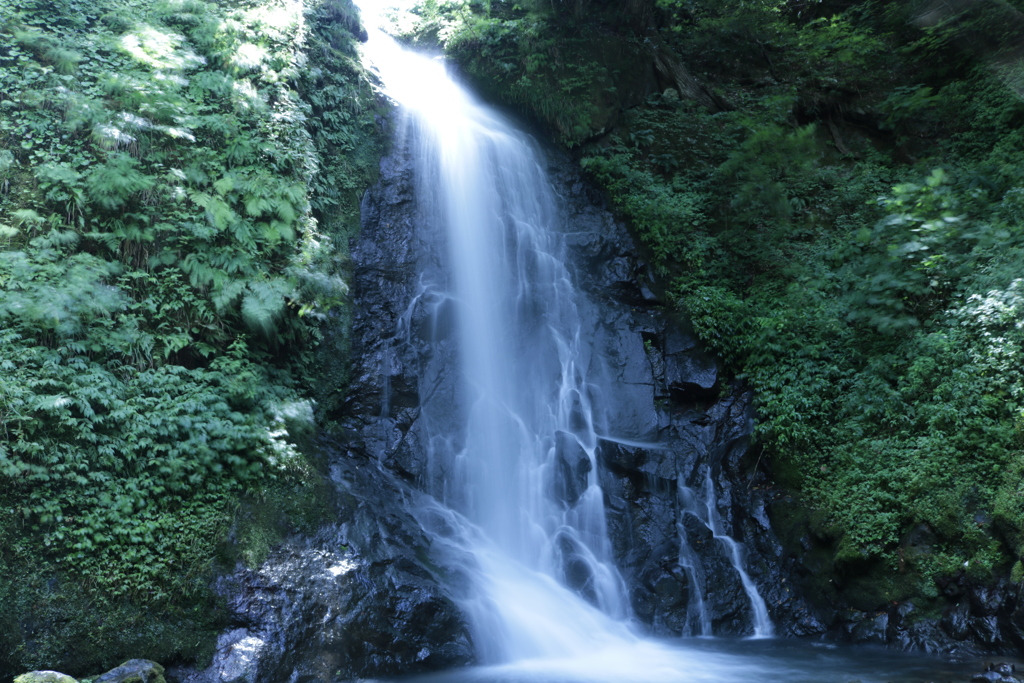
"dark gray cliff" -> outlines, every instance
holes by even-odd
[[[786,587],[784,552],[769,524],[766,506],[773,493],[750,445],[753,423],[752,393],[723,376],[718,362],[704,352],[681,318],[665,310],[658,299],[653,278],[623,224],[604,208],[603,198],[584,181],[569,161],[554,157],[550,172],[566,208],[570,252],[580,285],[600,310],[592,337],[595,348],[615,374],[624,395],[617,398],[623,408],[608,432],[634,436],[634,442],[602,441],[600,481],[605,492],[612,542],[629,587],[635,616],[659,635],[687,634],[691,599],[690,578],[680,565],[681,536],[695,550],[704,569],[704,599],[714,634],[751,634],[751,605],[725,547],[697,517],[685,511],[679,488],[701,489],[709,469],[715,493],[713,502],[728,535],[747,546],[746,569],[765,599],[779,635],[809,635],[826,630],[800,597]]]
[[[729,379],[716,360],[704,353],[683,320],[661,305],[654,280],[625,226],[606,209],[604,199],[564,154],[547,151],[548,170],[564,212],[563,237],[571,271],[587,300],[580,303],[596,366],[613,374],[618,396],[604,398],[609,408],[602,432],[628,438],[601,442],[599,471],[617,563],[627,582],[635,617],[657,635],[692,633],[690,578],[680,565],[680,542],[683,535],[703,564],[705,601],[714,634],[750,634],[752,609],[724,545],[693,515],[684,513],[679,488],[699,489],[709,473],[714,484],[714,506],[728,535],[745,545],[747,570],[765,601],[779,636],[814,636],[950,653],[1013,652],[1024,639],[1024,610],[1014,586],[988,587],[954,583],[944,588],[951,601],[945,615],[923,615],[911,604],[877,605],[855,600],[855,586],[871,577],[838,576],[820,548],[826,543],[792,522],[793,510],[810,513],[772,482],[770,466],[751,445],[754,411],[751,391]],[[424,289],[423,280],[443,278],[445,257],[430,246],[438,241],[416,205],[414,172],[409,150],[401,144],[381,163],[381,182],[363,198],[363,232],[352,244],[357,305],[353,328],[354,380],[342,417],[355,448],[371,457],[405,481],[437,495],[452,495],[436,485],[441,472],[431,471],[428,421],[455,421],[459,412],[452,328],[455,307]],[[559,475],[555,492],[573,506],[585,485],[589,462],[568,443],[559,447]],[[448,396],[440,413],[423,414],[424,397]]]
[[[1024,593],[1017,584],[973,582],[963,575],[938,586],[946,605],[938,615],[909,603],[876,602],[878,573],[837,572],[829,539],[816,538],[807,520],[813,513],[773,481],[770,462],[751,443],[754,414],[752,391],[729,379],[717,361],[703,352],[684,321],[661,307],[653,279],[625,229],[603,207],[602,198],[581,179],[572,164],[554,156],[550,172],[568,211],[568,240],[580,284],[603,312],[592,337],[597,349],[616,371],[630,408],[622,413],[618,433],[635,434],[658,447],[603,442],[601,481],[605,492],[613,543],[630,589],[635,616],[658,634],[685,634],[690,603],[689,579],[680,562],[679,525],[705,566],[707,606],[714,634],[749,634],[750,607],[721,543],[692,515],[681,515],[677,488],[698,489],[709,468],[716,493],[714,503],[728,534],[746,546],[747,569],[766,603],[779,636],[810,636],[967,657],[990,654],[1017,655],[1024,647]],[[923,528],[902,541],[906,553],[925,551],[933,540]]]

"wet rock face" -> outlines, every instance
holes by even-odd
[[[435,226],[425,226],[415,204],[413,165],[407,149],[401,146],[381,162],[381,182],[366,194],[361,205],[362,233],[352,241],[350,251],[355,267],[352,290],[356,301],[352,331],[352,380],[345,403],[336,418],[344,425],[352,447],[379,462],[406,481],[423,483],[427,477],[429,447],[420,408],[421,396],[436,394],[453,398],[450,405],[438,402],[448,413],[428,416],[432,420],[455,421],[458,416],[456,363],[453,359],[456,305],[424,287],[423,282],[444,281],[444,266],[423,239]]]
[[[727,383],[716,360],[704,352],[684,323],[661,308],[652,278],[624,227],[602,208],[602,199],[563,158],[553,158],[549,170],[567,213],[566,243],[577,283],[599,310],[583,317],[597,321],[587,333],[595,345],[595,362],[589,371],[609,373],[620,391],[617,397],[605,397],[606,423],[600,431],[610,437],[600,442],[600,481],[605,493],[609,528],[619,567],[626,579],[635,616],[660,636],[701,633],[694,614],[694,575],[681,567],[681,537],[692,550],[701,566],[700,587],[713,634],[752,634],[751,606],[725,546],[699,517],[686,511],[679,487],[698,491],[705,485],[709,467],[714,490],[713,505],[724,526],[724,532],[745,544],[747,570],[765,597],[779,633],[807,635],[826,631],[804,600],[786,587],[782,549],[769,524],[766,505],[772,494],[749,446],[753,426],[752,395],[741,386]]]
[[[1024,647],[1024,633],[1020,628],[1024,611],[1024,595],[1019,586],[1003,579],[993,584],[976,584],[961,576],[946,582],[944,590],[948,603],[940,619],[924,620],[916,623],[909,619],[898,628],[892,639],[895,645],[909,649],[907,646],[938,652],[952,652],[964,655],[980,655],[996,653],[1017,655]],[[908,602],[900,606],[909,614],[914,611],[914,606]]]
[[[1003,662],[1004,663],[991,663],[987,665],[984,671],[977,673],[971,677],[971,683],[1020,683],[1021,679],[1017,672],[1015,665]]]
[[[355,269],[351,380],[341,407],[331,416],[342,426],[343,444],[324,441],[321,445],[336,495],[337,523],[321,529],[315,537],[295,539],[274,550],[260,568],[242,569],[220,580],[219,592],[227,598],[233,621],[232,628],[221,634],[213,664],[204,671],[176,671],[174,676],[185,683],[277,683],[288,680],[331,681],[415,674],[467,665],[474,661],[474,649],[466,624],[450,593],[458,584],[456,569],[446,569],[447,558],[437,555],[427,534],[409,511],[421,494],[409,485],[424,478],[428,448],[420,438],[420,396],[423,391],[444,390],[453,381],[442,371],[425,375],[418,361],[427,340],[442,349],[452,327],[444,301],[427,301],[419,287],[420,273],[436,271],[441,264],[425,262],[432,252],[419,243],[414,202],[412,164],[402,148],[381,161],[381,183],[365,196],[362,208],[362,231],[350,246]],[[431,316],[413,315],[416,301],[434,305]]]
[[[566,241],[578,284],[601,310],[591,334],[598,354],[622,390],[608,416],[605,434],[629,438],[630,442],[602,441],[600,480],[605,493],[609,527],[621,570],[625,574],[635,615],[659,634],[694,633],[692,575],[682,570],[680,528],[703,567],[706,610],[714,634],[750,634],[751,608],[722,542],[680,504],[679,488],[700,489],[709,469],[715,492],[713,499],[725,533],[745,544],[747,570],[765,600],[778,635],[806,636],[819,635],[860,643],[883,644],[901,649],[960,654],[1019,653],[1024,646],[1024,591],[1011,583],[973,584],[962,577],[940,587],[948,602],[941,619],[925,618],[911,602],[866,604],[841,588],[843,582],[821,540],[808,536],[781,540],[773,524],[788,499],[750,446],[753,423],[753,395],[740,385],[729,384],[715,359],[707,355],[683,322],[664,313],[651,278],[627,232],[603,210],[601,200],[567,163],[555,158],[550,171],[569,215]],[[924,527],[909,534],[902,545],[906,556],[930,552],[934,534]],[[822,577],[834,577],[828,589],[821,590]]]
[[[331,459],[330,474],[338,493],[338,523],[321,530],[314,538],[294,539],[274,551],[258,569],[241,569],[220,580],[219,590],[227,599],[234,627],[220,635],[213,664],[204,671],[172,670],[172,677],[186,683],[277,683],[288,680],[327,681],[418,673],[466,665],[473,661],[473,646],[460,612],[444,590],[436,573],[443,560],[433,557],[429,541],[417,522],[405,511],[399,501],[417,494],[352,450],[324,444]]]
[[[682,501],[681,490],[700,491],[710,475],[714,492],[711,498],[723,532],[743,544],[747,571],[762,595],[779,635],[830,637],[927,651],[1001,652],[1024,646],[1024,601],[1013,584],[990,589],[962,585],[948,586],[949,606],[943,619],[922,619],[913,604],[863,604],[844,595],[837,575],[832,589],[808,579],[837,573],[819,538],[779,531],[780,513],[790,500],[773,483],[758,453],[750,448],[754,397],[745,387],[731,382],[682,321],[663,310],[656,285],[626,229],[603,208],[603,199],[567,158],[551,152],[548,170],[567,217],[563,235],[569,269],[588,299],[580,303],[594,351],[588,372],[613,378],[617,396],[590,396],[592,403],[605,406],[598,432],[608,437],[599,446],[599,479],[604,490],[609,529],[618,565],[628,585],[634,614],[657,635],[695,634],[695,576],[682,568],[687,547],[698,557],[707,618],[715,634],[750,634],[752,608],[724,544]],[[456,307],[423,284],[444,281],[445,263],[425,243],[432,240],[412,227],[424,223],[414,199],[415,180],[409,154],[399,146],[381,164],[381,182],[363,198],[363,231],[350,245],[354,264],[353,379],[344,405],[335,417],[345,425],[349,451],[378,464],[411,486],[428,490],[444,473],[432,470],[432,448],[458,448],[459,444],[432,444],[429,434],[452,433],[461,413],[454,334]],[[557,464],[553,494],[569,507],[576,503],[586,486],[589,462],[572,437],[556,442]],[[905,553],[929,552],[927,529],[906,538]],[[567,560],[565,575],[584,592],[587,581]],[[421,397],[435,397],[429,415],[421,408]]]
[[[751,634],[751,605],[725,547],[697,517],[683,513],[679,487],[701,488],[710,466],[716,492],[714,504],[729,534],[747,543],[749,573],[759,585],[781,584],[771,604],[777,622],[799,625],[783,632],[817,633],[823,631],[800,600],[787,593],[778,571],[781,549],[771,532],[760,491],[762,480],[748,447],[752,424],[751,395],[723,381],[718,362],[703,352],[695,338],[662,310],[650,276],[624,226],[602,207],[602,197],[583,181],[569,159],[553,154],[548,169],[566,214],[564,237],[569,267],[587,298],[580,303],[585,335],[595,347],[587,374],[612,378],[617,396],[591,396],[591,402],[602,406],[597,432],[609,436],[599,447],[599,477],[606,496],[609,527],[618,563],[630,588],[634,613],[658,635],[692,634],[692,579],[680,566],[680,528],[701,559],[708,615],[715,634]],[[432,471],[429,434],[456,432],[436,426],[456,424],[461,411],[452,326],[456,308],[430,291],[429,281],[443,281],[445,255],[433,255],[413,226],[424,223],[414,200],[414,178],[408,154],[399,146],[381,165],[381,183],[366,194],[362,207],[363,231],[353,244],[355,310],[352,337],[354,368],[348,401],[339,417],[348,430],[349,447],[372,458],[407,482],[428,490],[442,473]],[[590,461],[568,433],[557,440],[553,495],[571,507],[585,490]],[[569,547],[564,575],[584,592],[587,576],[577,576]],[[433,396],[429,415],[420,406],[420,396]]]
[[[556,437],[556,458],[557,470],[554,477],[554,496],[570,507],[576,505],[587,486],[588,476],[592,468],[591,461],[573,434],[559,433]]]
[[[894,602],[879,597],[879,591],[870,587],[887,580],[886,569],[868,565],[853,571],[837,571],[831,560],[835,550],[808,534],[798,539],[798,546],[791,537],[786,539],[785,567],[790,586],[805,596],[818,608],[817,615],[826,625],[828,637],[852,642],[883,644],[897,649],[967,657],[1018,655],[1024,647],[1024,600],[1019,585],[1000,578],[994,582],[971,579],[964,573],[936,581],[940,595],[919,605],[912,599]],[[900,545],[904,556],[928,552],[935,535],[922,525],[908,533]]]
[[[163,666],[150,660],[140,659],[133,659],[125,662],[95,679],[95,683],[165,683],[165,670]]]

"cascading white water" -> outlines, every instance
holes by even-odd
[[[688,580],[688,586],[689,600],[687,608],[687,627],[690,635],[708,636],[712,635],[712,622],[704,598],[706,579],[703,564],[697,554],[689,543],[683,520],[678,520],[677,525],[677,531],[680,540],[679,555],[679,565],[686,573]],[[682,514],[687,514],[685,509]]]
[[[562,261],[557,231],[549,230],[559,218],[548,181],[529,140],[475,102],[449,79],[440,63],[401,50],[384,35],[374,35],[369,46],[390,94],[410,112],[408,140],[415,139],[420,233],[444,226],[448,257],[435,254],[436,235],[430,237],[430,268],[420,270],[420,288],[399,321],[395,343],[383,362],[395,362],[402,347],[413,348],[422,338],[432,340],[422,356],[457,354],[463,381],[458,392],[444,382],[452,367],[447,357],[422,367],[418,423],[427,425],[420,445],[430,461],[426,469],[437,477],[420,483],[434,496],[414,511],[434,545],[429,555],[451,561],[439,569],[471,622],[475,647],[486,666],[428,675],[420,683],[749,683],[840,683],[854,678],[870,683],[934,679],[935,662],[893,677],[890,667],[874,665],[880,655],[846,657],[830,654],[835,646],[822,643],[798,651],[778,640],[745,640],[738,644],[716,639],[667,642],[639,637],[630,629],[624,585],[612,563],[595,458],[598,440],[594,425],[611,425],[599,403],[617,389],[601,379],[600,362],[580,337],[579,308],[591,306],[577,296]],[[708,464],[704,465],[702,486],[680,487],[680,563],[690,577],[690,627],[693,634],[710,633],[700,558],[685,541],[688,517],[701,521],[727,552],[753,607],[755,634],[771,634],[766,608],[744,568],[742,547],[725,533]],[[659,448],[636,435],[613,434],[599,426],[602,442],[644,449]],[[382,417],[391,410],[389,387],[384,386]],[[438,407],[433,396],[446,391],[452,394]]]
[[[591,680],[677,680],[684,671],[688,680],[722,680],[726,666],[730,677],[745,670],[734,658],[727,665],[705,655],[692,660],[682,648],[667,648],[637,636],[630,627],[625,585],[613,563],[597,469],[598,441],[592,395],[615,391],[587,373],[596,365],[590,347],[580,340],[579,300],[563,261],[555,228],[560,215],[547,176],[531,141],[495,113],[477,103],[448,76],[441,62],[403,50],[383,33],[372,34],[367,50],[389,93],[407,111],[414,152],[418,207],[424,223],[443,227],[448,252],[445,267],[430,281],[421,280],[421,292],[400,325],[409,330],[412,307],[428,300],[437,312],[447,305],[456,321],[456,352],[462,377],[459,402],[462,418],[456,428],[424,404],[425,423],[440,425],[427,435],[431,471],[445,474],[442,481],[424,483],[439,502],[419,511],[421,522],[435,534],[435,542],[466,558],[463,570],[469,581],[459,602],[470,619],[478,652],[485,663],[544,661],[547,668]]]
[[[479,610],[469,606],[482,641],[479,645],[496,661],[593,648],[593,634],[611,631],[632,639],[621,623],[628,615],[624,584],[612,562],[596,462],[597,436],[594,430],[586,373],[589,351],[581,347],[574,289],[550,230],[558,218],[557,204],[532,142],[500,117],[477,103],[448,77],[441,62],[403,51],[385,35],[374,35],[372,57],[390,94],[413,116],[417,146],[415,157],[419,203],[426,221],[445,226],[452,282],[446,295],[456,302],[459,361],[465,383],[466,421],[459,436],[440,440],[448,447],[447,484],[454,490],[443,497],[483,532],[479,534],[462,533],[459,538],[475,537],[472,553],[483,570],[479,583],[488,587]],[[569,450],[574,455],[581,484],[570,505],[552,495],[558,465]],[[564,628],[572,612],[578,622],[569,631]],[[521,629],[509,627],[520,617],[525,620]]]
[[[683,515],[690,515],[698,519],[712,534],[713,538],[723,546],[732,565],[751,604],[754,638],[767,638],[774,635],[774,628],[769,616],[766,604],[746,570],[745,563],[745,548],[725,532],[721,517],[715,505],[715,491],[710,467],[707,467],[700,492],[679,484],[679,496]],[[678,526],[680,535],[680,562],[691,578],[691,620],[698,623],[701,635],[711,635],[711,627],[702,598],[694,598],[693,593],[700,594],[704,584],[703,567],[688,543],[684,526],[681,521]]]

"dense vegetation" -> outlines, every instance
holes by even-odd
[[[927,600],[951,577],[1024,579],[1024,103],[1017,39],[1024,27],[1019,0],[940,3],[869,0],[490,0],[423,0],[413,37],[441,43],[486,92],[534,118],[575,153],[633,227],[664,284],[665,304],[681,312],[759,397],[758,439],[777,481],[800,500],[793,536],[808,532],[828,548],[834,572],[862,578],[862,608],[909,597]],[[163,660],[202,659],[222,618],[208,585],[217,565],[258,561],[282,526],[313,524],[324,491],[302,438],[335,407],[345,380],[346,242],[357,223],[357,192],[371,181],[380,144],[372,93],[353,53],[359,25],[349,0],[92,0],[0,0],[0,606],[0,673],[44,666],[84,675],[135,655]]]
[[[665,285],[665,302],[691,319],[699,334],[758,393],[758,440],[778,482],[802,501],[794,537],[809,533],[831,549],[829,571],[861,583],[857,607],[868,609],[910,597],[926,607],[946,580],[963,575],[981,582],[1024,576],[1024,270],[1024,110],[1019,39],[1024,25],[1019,4],[988,0],[969,3],[885,2],[874,0],[663,0],[620,3],[583,0],[472,3],[426,0],[409,39],[440,42],[482,89],[538,121],[575,153],[636,231]]]
[[[128,657],[200,659],[210,648],[221,617],[208,587],[214,562],[257,561],[281,521],[273,510],[289,512],[292,526],[313,517],[323,484],[301,446],[316,417],[333,406],[344,382],[346,239],[358,225],[358,194],[373,178],[381,140],[374,120],[375,98],[355,54],[359,21],[349,0],[227,0],[213,4],[194,0],[0,0],[0,373],[0,671],[58,667],[73,674],[95,673]],[[261,514],[249,514],[257,497]],[[232,524],[234,545],[225,542]]]

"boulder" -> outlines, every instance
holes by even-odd
[[[119,666],[99,676],[93,683],[166,683],[164,676],[164,667],[153,661],[142,659],[133,659],[125,662]]]
[[[1001,663],[993,663],[987,664],[984,671],[974,674],[971,678],[971,683],[1021,683],[1021,679],[1016,674],[1016,669],[1014,665],[1003,662]]]
[[[14,683],[77,683],[76,679],[66,674],[54,671],[46,670],[39,670],[25,673],[14,678]]]
[[[227,600],[234,626],[220,635],[212,664],[205,671],[175,670],[174,677],[184,683],[276,683],[289,680],[345,680],[422,673],[466,665],[474,661],[473,645],[461,613],[446,589],[457,569],[446,567],[448,561],[432,548],[430,539],[411,512],[418,495],[379,464],[332,442],[320,441],[320,450],[331,462],[331,477],[337,491],[337,523],[323,528],[312,537],[290,539],[272,552],[258,568],[238,567],[234,573],[219,580],[217,589]]]

